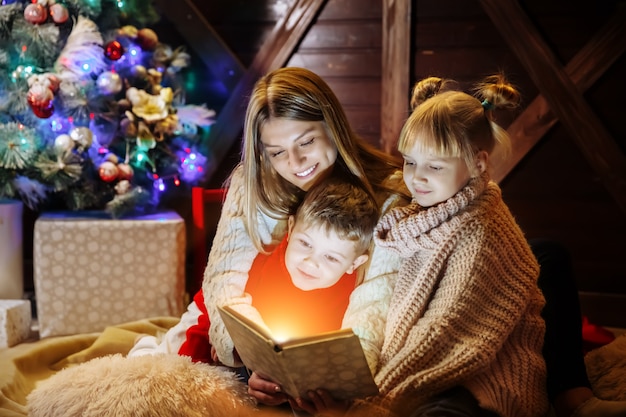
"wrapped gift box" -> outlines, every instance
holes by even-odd
[[[0,348],[4,348],[11,347],[25,340],[29,337],[31,329],[31,304],[29,300],[18,300],[12,299],[10,300],[0,300]]]
[[[99,212],[87,213],[62,212],[58,213],[44,213],[35,221],[34,240],[34,280],[37,314],[40,337],[103,331],[106,326],[157,316],[178,316],[182,313],[185,287],[185,227],[183,219],[173,211],[121,219],[112,219]]]

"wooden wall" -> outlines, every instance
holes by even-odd
[[[247,92],[244,86],[237,90],[237,83],[249,73],[248,88],[258,70],[272,65],[304,66],[322,75],[338,95],[354,128],[367,140],[383,148],[390,145],[383,140],[387,123],[381,121],[388,103],[382,90],[384,72],[383,59],[389,54],[390,44],[385,35],[401,27],[409,46],[408,68],[397,67],[398,75],[407,70],[407,87],[425,76],[435,75],[453,78],[466,85],[496,71],[503,71],[523,90],[524,102],[520,112],[500,115],[502,122],[523,138],[537,137],[518,157],[518,164],[502,173],[501,181],[504,197],[528,237],[544,237],[562,242],[571,252],[584,311],[592,320],[607,325],[626,327],[626,228],[626,208],[615,189],[625,182],[623,166],[603,168],[600,161],[619,166],[626,149],[626,82],[626,56],[615,49],[601,50],[597,47],[580,62],[581,72],[574,81],[581,93],[555,90],[548,103],[583,103],[582,115],[589,107],[595,117],[582,117],[580,131],[559,106],[560,123],[544,100],[524,119],[518,118],[540,93],[560,83],[549,71],[538,80],[535,59],[523,58],[499,25],[493,11],[493,2],[476,0],[272,0],[186,1],[177,3],[174,11],[164,0],[159,2],[166,12],[161,26],[173,28],[171,35],[183,37],[206,67],[205,95],[213,97],[212,108],[234,115],[229,126],[218,127],[221,152],[214,172],[206,186],[218,186],[238,159],[240,118]],[[618,28],[626,26],[623,1],[522,0],[520,21],[527,17],[541,38],[536,50],[546,46],[569,75],[574,69],[566,66],[609,24]],[[299,30],[283,24],[286,16],[311,21]],[[407,105],[399,105],[401,121],[408,115],[408,88],[398,98]],[[611,140],[611,156],[597,159],[606,151],[606,138]],[[268,43],[286,47],[282,53],[268,50]],[[316,11],[313,17],[293,8],[305,8]],[[407,25],[398,10],[406,10]],[[505,24],[512,26],[520,22],[512,18]],[[545,134],[536,132],[537,125],[541,126]],[[617,39],[626,42],[620,34]]]

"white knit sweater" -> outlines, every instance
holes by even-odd
[[[207,308],[211,322],[209,336],[222,363],[229,366],[238,365],[233,356],[233,343],[217,310],[217,305],[229,305],[254,320],[262,322],[258,312],[251,305],[251,297],[244,292],[250,268],[258,253],[244,227],[243,198],[243,171],[240,166],[234,172],[224,204],[205,272],[203,287]],[[371,254],[371,260],[363,283],[352,293],[343,323],[343,328],[352,328],[360,338],[371,369],[375,370],[382,343],[386,315],[399,264],[399,256],[384,248],[375,248]],[[260,234],[265,245],[275,245],[281,240],[286,232],[287,224],[286,220],[276,220],[258,211]],[[389,178],[389,183],[394,186],[401,183],[401,172]],[[384,207],[389,207],[399,200],[395,197],[388,197]]]
[[[539,267],[523,234],[502,199],[500,188],[483,174],[445,203],[423,210],[415,204],[394,209],[382,218],[377,228],[375,239],[378,246],[390,248],[404,258],[391,303],[376,380],[381,394],[369,400],[369,407],[392,410],[401,416],[429,397],[452,387],[461,385],[469,389],[483,407],[506,417],[529,417],[545,415],[548,407],[545,385],[545,366],[541,352],[545,327],[540,313],[545,301],[536,283]]]

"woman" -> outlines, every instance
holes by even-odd
[[[218,313],[217,304],[229,299],[227,304],[253,319],[261,320],[257,312],[250,304],[250,297],[244,292],[251,264],[258,253],[268,251],[281,240],[285,233],[288,217],[300,203],[304,194],[321,179],[332,176],[355,182],[372,195],[383,210],[402,201],[402,186],[401,167],[398,161],[368,145],[352,131],[342,108],[333,92],[319,76],[303,68],[282,68],[263,77],[255,84],[245,117],[242,163],[233,171],[214,241],[205,273],[203,288],[208,313],[212,320],[209,336],[218,361],[228,366],[237,366],[233,344]],[[362,281],[354,291],[342,327],[363,327],[356,325],[365,323],[365,330],[359,334],[370,366],[375,370],[377,357],[382,341],[382,335],[387,306],[397,271],[398,258],[383,249],[374,249]],[[271,399],[271,403],[284,402],[286,397]],[[365,293],[378,295],[376,299],[365,297]]]

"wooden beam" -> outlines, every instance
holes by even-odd
[[[408,116],[408,100],[410,71],[411,35],[411,0],[383,0],[382,51],[381,125],[380,147],[387,153],[396,153],[396,144],[403,124]]]
[[[620,8],[617,12],[601,30],[590,40],[566,66],[565,71],[581,93],[591,87],[604,73],[626,50],[626,8]],[[512,151],[510,156],[505,159],[499,158],[499,153],[494,153],[492,168],[492,174],[494,181],[501,182],[521,160],[539,141],[545,134],[558,120],[551,111],[546,99],[540,94],[533,100],[507,129],[512,139]]]
[[[307,32],[316,17],[324,6],[326,0],[297,0],[291,7],[282,19],[278,20],[271,33],[255,57],[249,68],[236,86],[211,128],[208,141],[211,148],[213,163],[209,166],[208,175],[210,176],[232,146],[239,138],[242,131],[247,101],[251,91],[258,78],[266,73],[284,66],[295,50],[301,39]]]
[[[228,92],[232,91],[243,75],[245,68],[235,55],[190,0],[173,1],[169,0],[156,0],[156,4],[164,16],[174,24],[178,32],[185,38],[186,42],[199,56],[207,68],[225,87]]]
[[[626,213],[626,158],[607,130],[583,98],[574,84],[522,9],[516,0],[479,0],[493,23],[527,71],[530,77],[543,95],[554,113],[569,131],[583,153],[621,209]]]

